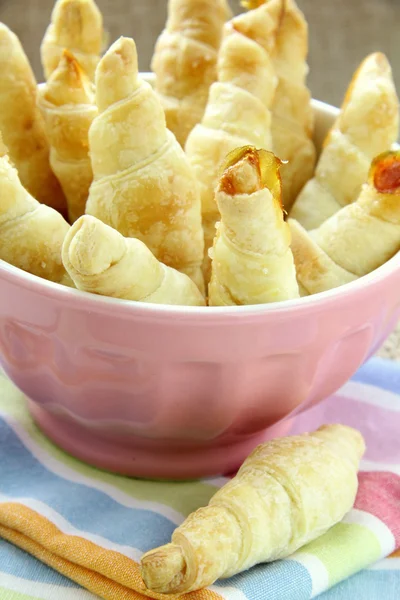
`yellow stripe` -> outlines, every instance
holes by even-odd
[[[170,595],[158,594],[147,590],[141,578],[139,564],[115,551],[106,550],[83,538],[64,534],[48,520],[34,511],[20,504],[11,502],[0,504],[0,536],[24,550],[59,572],[105,600],[142,600],[149,597],[158,600],[177,600],[184,597],[180,595]],[[210,590],[202,590],[184,595],[185,600],[223,600],[220,595]]]

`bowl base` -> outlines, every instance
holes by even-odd
[[[75,420],[53,414],[29,400],[28,404],[29,410],[35,422],[46,436],[58,446],[79,460],[101,469],[128,476],[150,479],[182,480],[225,475],[234,472],[257,445],[269,439],[286,435],[292,426],[293,418],[283,421],[266,430],[231,444],[210,447],[192,446],[184,450],[180,447],[176,448],[169,446],[168,441],[149,440],[133,436],[122,443],[117,433],[111,438],[107,439],[100,433],[81,425]]]

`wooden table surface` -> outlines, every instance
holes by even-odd
[[[310,50],[309,63],[310,67],[309,84],[314,97],[335,105],[339,105],[353,72],[368,53],[379,50],[385,53],[391,62],[396,83],[400,91],[400,0],[297,0],[309,23],[310,37]],[[111,42],[121,35],[134,37],[138,47],[140,70],[148,70],[156,38],[164,26],[166,16],[167,0],[96,0],[104,16],[105,26],[109,33]],[[19,37],[31,61],[38,80],[42,78],[39,54],[39,47],[52,10],[53,0],[0,0],[0,20],[7,24]],[[381,352],[385,355],[400,360],[400,325],[398,333],[390,338]],[[236,13],[240,11],[239,0],[229,0]]]

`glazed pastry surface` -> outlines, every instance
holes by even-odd
[[[189,277],[159,262],[145,245],[140,240],[124,237],[114,229],[106,225],[94,217],[86,215],[77,220],[66,236],[62,251],[63,264],[78,289],[101,295],[150,303],[195,306],[205,306],[205,301],[198,288]]]
[[[94,102],[94,87],[75,58],[69,51],[65,50],[58,66],[52,74],[47,82],[39,91],[38,104],[45,120],[47,137],[50,143],[50,164],[61,185],[67,201],[69,222],[72,223],[84,213],[89,191],[93,176],[89,154],[89,145],[88,134],[90,126],[97,113],[97,108]]]
[[[302,224],[305,229],[310,230],[318,227],[341,208],[355,201],[360,193],[362,185],[366,182],[371,162],[376,156],[391,149],[393,143],[397,141],[399,130],[399,103],[392,75],[392,71],[386,57],[381,53],[374,53],[366,58],[355,73],[348,89],[339,115],[327,137],[313,177],[306,185],[296,200],[290,215]]]
[[[212,274],[209,289],[209,305],[225,305],[262,304],[299,297],[295,268],[290,245],[291,240],[289,227],[284,220],[280,174],[280,161],[270,152],[257,150],[247,147],[233,152],[228,159],[228,163],[221,177],[216,197],[221,217],[211,254],[212,258]]]
[[[173,132],[180,144],[184,147],[188,136],[193,127],[201,121],[207,103],[209,88],[217,78],[217,60],[224,24],[230,15],[230,10],[226,0],[168,0],[168,18],[165,29],[157,40],[151,66],[156,77],[155,88],[160,97],[166,116],[167,127]]]
[[[172,133],[167,129],[164,112],[155,91],[139,77],[136,48],[133,39],[121,38],[112,45],[99,64],[96,74],[96,101],[99,113],[89,129],[89,142],[94,180],[90,190],[86,212],[118,230],[123,236],[138,238],[146,244],[158,260],[186,274],[194,280],[201,291],[205,288],[201,268],[203,258],[204,240],[201,219],[200,197],[196,179],[183,150]]]
[[[363,186],[356,202],[345,206],[324,222],[320,227],[308,232],[294,219],[288,220],[292,235],[292,249],[295,261],[298,281],[309,294],[320,292],[342,285],[368,274],[383,264],[400,250],[400,151],[390,151],[380,155],[372,162],[367,183]]]
[[[354,504],[358,485],[357,472],[365,447],[362,436],[357,430],[341,425],[322,426],[314,433],[272,440],[256,448],[243,464],[237,475],[214,495],[208,506],[193,513],[173,533],[171,543],[148,552],[141,559],[142,577],[149,590],[164,593],[184,593],[211,585],[218,579],[230,577],[257,564],[284,558],[325,532],[344,517]]]

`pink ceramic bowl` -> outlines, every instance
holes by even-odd
[[[53,441],[72,454],[99,467],[131,475],[158,478],[188,478],[214,475],[234,470],[256,444],[271,436],[284,434],[294,416],[337,390],[380,345],[393,328],[400,314],[400,254],[370,275],[341,288],[308,298],[273,305],[226,308],[190,308],[149,305],[100,297],[58,286],[25,273],[0,260],[0,348],[2,364],[7,374],[28,397],[30,410],[37,423]],[[318,144],[335,116],[335,109],[315,102],[317,122],[316,139]]]

